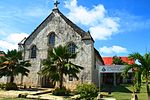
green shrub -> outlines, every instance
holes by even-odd
[[[26,93],[24,94],[20,94],[19,93],[18,98],[26,98],[28,94]]]
[[[5,90],[17,90],[18,88],[16,84],[11,82],[10,83],[6,83]]]
[[[62,96],[70,96],[71,91],[70,90],[65,88],[66,87],[62,87],[62,89],[58,88],[55,89],[52,93],[53,95]]]
[[[77,86],[77,90],[76,88],[78,94],[80,94],[80,99],[93,100],[96,96],[97,98],[98,93],[98,89],[97,88],[94,84],[90,84],[84,83],[85,84],[81,84]]]
[[[1,83],[0,86],[1,89],[4,89],[5,88],[5,84],[3,83]]]

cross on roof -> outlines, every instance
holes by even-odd
[[[59,0],[56,0],[54,4],[56,9],[57,7],[58,9],[58,4],[59,4],[61,3],[57,1]]]

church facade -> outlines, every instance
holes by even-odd
[[[50,48],[56,47],[60,45],[66,45],[68,46],[70,51],[73,52],[78,52],[76,59],[71,60],[71,62],[77,65],[84,67],[84,69],[78,74],[79,76],[79,80],[73,79],[72,79],[68,76],[65,77],[65,81],[66,85],[70,87],[77,84],[82,82],[93,83],[97,85],[97,87],[99,83],[97,66],[103,65],[104,64],[102,59],[99,53],[94,47],[94,41],[90,34],[90,32],[86,32],[76,25],[61,13],[57,7],[55,7],[52,11],[52,13],[34,30],[29,37],[28,37],[21,43],[19,43],[19,49],[22,50],[23,54],[24,60],[30,60],[32,66],[28,69],[30,69],[30,73],[27,77],[23,77],[23,80],[21,76],[15,78],[17,83],[22,83],[27,85],[44,87],[48,87],[49,83],[49,79],[47,77],[43,77],[37,73],[41,70],[42,66],[43,68],[41,61],[42,63],[42,60],[47,58],[48,50]]]

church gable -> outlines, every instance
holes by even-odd
[[[39,25],[31,34],[25,41],[24,44],[30,44],[32,40],[33,40],[37,37],[38,33],[40,33],[46,26],[47,28],[48,23],[49,23],[53,20],[53,24],[56,24],[54,25],[59,24],[57,23],[61,24],[63,23],[59,23],[59,21],[61,17],[71,28],[72,27],[73,30],[76,31],[82,38],[84,36],[86,32],[80,28],[72,22],[67,18],[57,9],[53,9],[53,12]],[[61,32],[61,29],[64,27],[58,27]],[[60,17],[56,16],[59,15]],[[52,19],[54,18],[54,20]]]
[[[44,28],[48,27],[49,23],[53,23],[54,26],[52,26],[46,29],[46,31],[48,31],[49,33],[46,32],[48,36],[48,34],[52,31],[53,31],[57,33],[61,33],[64,34],[64,31],[69,28],[68,27],[66,27],[66,24],[64,28],[64,26],[65,22],[70,28],[69,29],[71,29],[77,33],[79,34],[77,35],[79,35],[81,39],[89,39],[93,41],[93,40],[90,34],[89,33],[89,32],[86,33],[85,31],[80,28],[66,17],[58,10],[60,9],[53,9],[53,12],[39,25],[26,40],[24,43],[25,44],[30,45],[30,44],[37,36],[43,29],[44,31]],[[74,38],[75,33],[74,35],[72,35]],[[66,34],[68,34],[67,32]]]

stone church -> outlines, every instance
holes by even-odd
[[[61,13],[57,6],[59,2],[56,2],[54,8],[49,16],[32,32],[30,36],[20,43],[19,44],[19,49],[23,51],[24,60],[30,60],[32,66],[28,69],[30,69],[30,73],[28,77],[23,77],[23,81],[21,77],[16,77],[16,81],[18,82],[22,81],[23,82],[22,83],[27,85],[45,87],[49,87],[49,80],[47,77],[43,77],[38,74],[42,67],[42,63],[41,62],[42,60],[47,58],[48,50],[49,47],[54,48],[52,47],[56,47],[60,45],[67,45],[69,49],[70,52],[78,52],[76,59],[70,61],[73,63],[81,66],[85,68],[79,73],[79,80],[74,79],[69,76],[66,77],[65,80],[66,85],[70,87],[77,84],[82,82],[93,83],[97,85],[98,86],[99,79],[98,78],[98,70],[95,68],[98,66],[103,65],[103,61],[99,53],[94,47],[94,41],[90,34],[90,32],[86,32],[79,27],[71,21],[65,16]]]

